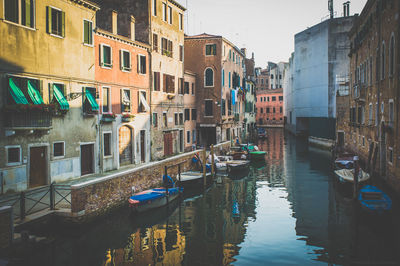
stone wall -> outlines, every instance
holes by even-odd
[[[138,192],[151,188],[157,187],[161,185],[163,173],[166,165],[168,168],[168,174],[176,180],[178,172],[178,165],[181,164],[181,171],[193,170],[195,166],[191,160],[194,154],[199,152],[201,155],[201,149],[169,158],[164,160],[147,164],[133,169],[131,169],[76,185],[71,185],[71,209],[72,217],[92,216],[106,212],[112,208],[126,203],[132,193],[131,188],[135,186],[135,191]],[[224,153],[230,149],[230,142],[226,142],[215,146],[215,151],[217,154]]]
[[[12,207],[8,206],[3,206],[5,207],[0,207],[0,248],[2,249],[7,247],[12,243],[13,233],[13,222],[12,211]]]

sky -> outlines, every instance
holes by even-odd
[[[185,33],[189,35],[199,34],[205,32],[210,34],[221,35],[226,38],[240,48],[247,47],[247,57],[251,57],[251,52],[255,53],[256,66],[262,67],[266,67],[268,61],[277,62],[283,61],[287,62],[291,54],[294,50],[294,35],[328,18],[329,18],[328,4],[328,0],[175,0],[188,8],[185,20]],[[350,7],[350,15],[361,12],[367,0],[351,0]],[[343,10],[343,3],[348,0],[333,0],[336,16],[342,16]]]

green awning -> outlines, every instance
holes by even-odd
[[[11,95],[16,103],[17,104],[28,104],[28,102],[21,90],[18,87],[14,82],[12,78],[9,78],[9,90]]]
[[[44,104],[44,102],[40,94],[36,89],[31,82],[31,81],[28,80],[28,93],[30,96],[34,104]]]
[[[86,97],[90,104],[92,108],[92,111],[97,111],[99,110],[99,106],[95,99],[89,90],[90,89],[85,89],[85,93]]]
[[[63,94],[59,88],[58,85],[54,84],[53,85],[53,92],[55,97],[60,105],[60,109],[63,110],[69,110],[69,104],[67,100],[65,98]]]

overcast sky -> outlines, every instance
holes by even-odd
[[[287,61],[294,49],[294,35],[304,30],[309,27],[319,23],[325,18],[329,18],[328,4],[328,0],[176,0],[183,5],[188,7],[188,17],[189,27],[186,26],[186,34],[192,35],[204,32],[217,35],[222,35],[240,48],[245,47],[248,51],[248,57],[254,52],[257,66],[265,67],[268,61],[276,62],[283,61]],[[351,15],[355,13],[360,13],[367,0],[351,0],[350,9]],[[334,9],[337,16],[342,16],[343,10],[343,4],[346,0],[334,0]]]

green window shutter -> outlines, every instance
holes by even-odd
[[[65,37],[65,12],[62,12],[61,14],[61,18],[62,26],[61,24],[62,28],[61,29],[62,33],[62,37]]]
[[[123,51],[121,50],[119,51],[120,65],[120,69],[123,70],[124,70],[124,66],[123,61],[124,60],[123,55]]]
[[[28,104],[28,102],[24,95],[20,89],[15,83],[12,78],[9,78],[9,89],[10,93],[16,104]]]
[[[216,55],[216,44],[213,44],[213,55]]]
[[[46,27],[47,33],[49,33],[50,35],[51,31],[51,9],[52,11],[51,7],[47,6],[46,9],[47,20]]]
[[[88,28],[89,44],[91,44],[92,46],[93,42],[93,35],[92,26],[92,22],[88,22]]]
[[[84,42],[85,44],[89,44],[89,36],[88,23],[89,25],[88,21],[84,20]]]
[[[31,98],[32,102],[35,104],[44,104],[42,97],[39,92],[34,86],[31,81],[28,80],[28,93]]]

